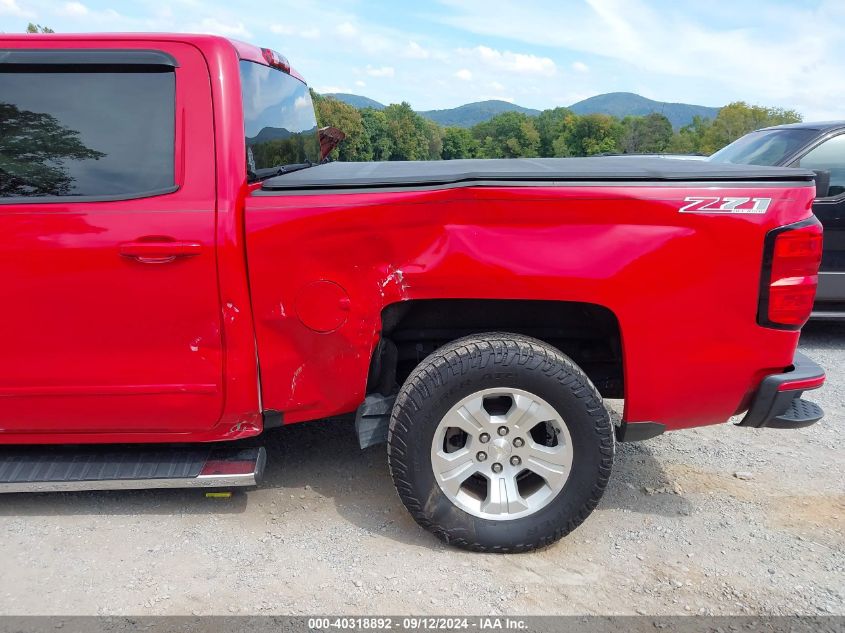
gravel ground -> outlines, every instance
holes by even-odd
[[[265,484],[258,490],[238,493],[228,500],[211,500],[198,491],[158,491],[11,495],[0,502],[0,613],[7,614],[460,614],[845,614],[845,487],[842,424],[845,414],[845,324],[812,324],[803,333],[802,348],[828,370],[829,384],[814,397],[828,412],[824,422],[799,431],[749,430],[726,425],[668,434],[645,443],[620,446],[610,486],[598,509],[579,529],[555,546],[529,554],[507,556],[470,554],[447,547],[412,523],[391,486],[383,446],[360,452],[349,424],[322,422],[278,430],[269,438],[269,465]]]

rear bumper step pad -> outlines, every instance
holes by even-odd
[[[790,429],[808,426],[822,419],[824,413],[821,407],[801,397],[805,389],[814,389],[820,387],[824,381],[825,373],[820,366],[800,352],[796,352],[792,367],[789,371],[779,374],[770,375],[763,380],[747,413],[737,425],[758,428],[762,427]]]
[[[799,398],[793,398],[789,407],[786,411],[775,417],[769,420],[766,426],[770,428],[799,428],[811,425],[820,420],[824,416],[824,412],[820,406],[810,401]]]
[[[210,446],[160,447],[122,445],[118,447],[110,446],[52,446],[0,447],[0,493],[167,488],[214,488],[258,485],[266,462],[265,448],[235,448]]]

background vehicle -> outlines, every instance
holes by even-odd
[[[3,360],[0,364],[0,443],[10,445],[0,460],[0,491],[135,487],[253,485],[259,479],[266,453],[250,439],[275,426],[354,412],[361,446],[387,441],[390,467],[399,496],[418,522],[449,542],[475,550],[520,551],[550,543],[578,526],[597,504],[610,475],[615,440],[641,440],[668,430],[717,423],[744,411],[743,426],[801,427],[821,419],[822,410],[800,396],[824,383],[822,368],[796,352],[799,332],[813,305],[822,229],[811,213],[812,171],[657,159],[616,158],[320,164],[321,145],[308,87],[279,53],[209,35],[100,35],[6,37],[0,55],[0,94],[3,100],[0,248]],[[601,397],[625,397],[624,418],[614,427]]]
[[[812,318],[845,319],[845,121],[830,122],[789,124],[766,128],[747,134],[711,156],[710,161],[720,163],[768,165],[799,167],[819,172],[817,197],[812,210],[824,226],[824,247],[817,296]]]

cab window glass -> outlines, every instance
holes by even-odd
[[[165,190],[174,186],[175,76],[172,68],[99,66],[93,71],[82,66],[0,64],[0,199],[11,197],[128,197]]]

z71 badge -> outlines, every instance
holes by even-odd
[[[690,196],[683,199],[687,204],[679,210],[683,213],[718,213],[741,214],[763,214],[768,210],[772,198],[726,197],[704,197]]]

